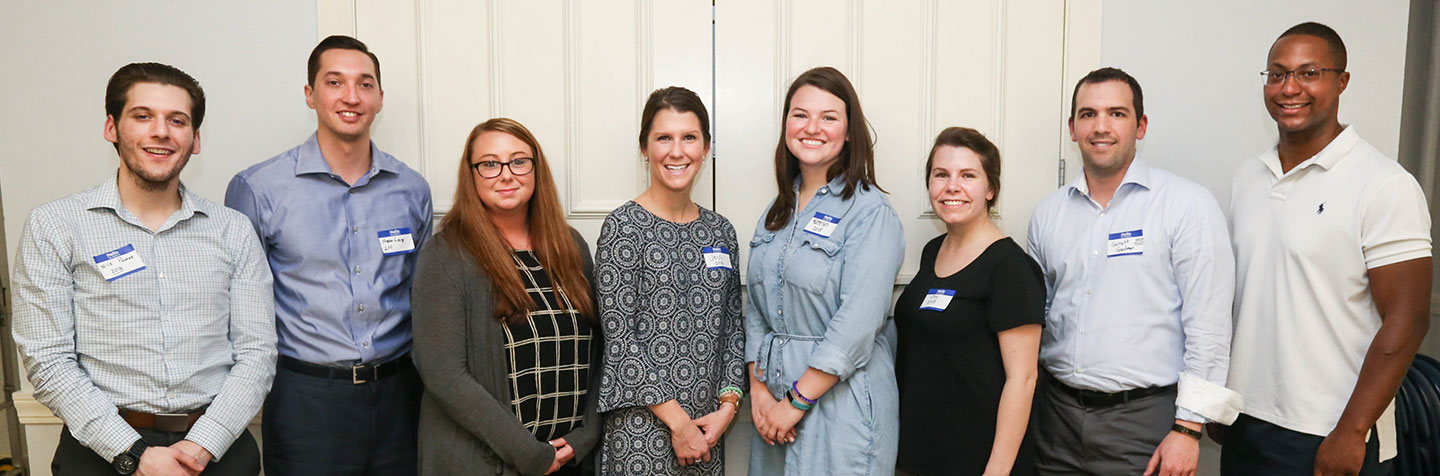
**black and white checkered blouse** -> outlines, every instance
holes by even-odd
[[[591,369],[592,327],[575,309],[566,292],[552,287],[550,278],[533,252],[521,249],[512,254],[527,292],[533,299],[537,310],[529,312],[527,318],[505,325],[506,349],[512,408],[520,422],[541,441],[548,441],[563,436],[581,424]]]

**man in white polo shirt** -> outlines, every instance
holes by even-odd
[[[1431,282],[1430,218],[1422,191],[1412,176],[1359,137],[1355,128],[1338,123],[1339,98],[1349,81],[1344,44],[1332,28],[1305,22],[1284,32],[1270,48],[1264,76],[1264,104],[1279,128],[1278,146],[1242,164],[1235,174],[1231,205],[1233,240],[1237,264],[1236,319],[1229,377],[1230,387],[1244,395],[1245,411],[1223,435],[1222,473],[1279,475],[1386,474],[1396,453],[1393,397],[1427,330]]]

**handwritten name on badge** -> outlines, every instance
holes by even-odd
[[[702,251],[705,265],[707,269],[733,269],[728,248],[720,247],[704,247]]]
[[[414,242],[410,228],[397,228],[378,232],[378,237],[383,256],[388,256],[392,255],[410,253],[415,250]]]
[[[803,231],[828,239],[838,226],[840,219],[836,217],[817,212],[813,216],[805,227]]]
[[[1138,229],[1136,230],[1108,234],[1107,257],[1112,257],[1134,255],[1141,255],[1143,251],[1144,240],[1142,230]]]
[[[955,294],[955,290],[943,289],[930,289],[919,308],[923,310],[944,311],[952,300]]]
[[[123,247],[93,257],[96,266],[105,280],[112,281],[146,269],[145,264],[131,243]]]

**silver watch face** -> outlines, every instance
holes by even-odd
[[[129,475],[134,473],[138,468],[138,459],[128,453],[120,455],[115,459],[114,464],[116,471],[122,474]]]

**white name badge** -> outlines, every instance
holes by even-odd
[[[944,311],[952,300],[955,294],[955,290],[941,289],[930,289],[923,301],[919,309],[923,310]]]
[[[828,239],[837,227],[840,219],[836,217],[817,212],[805,227],[803,231]]]
[[[704,247],[702,251],[706,268],[709,269],[733,269],[728,248],[718,247]]]
[[[1137,230],[1108,234],[1107,256],[1112,257],[1134,255],[1141,255],[1143,251],[1144,240],[1142,230],[1137,228]]]
[[[95,263],[103,278],[110,282],[145,269],[146,267],[138,253],[130,243],[123,247],[93,257]]]
[[[411,253],[415,249],[413,237],[409,228],[397,228],[378,232],[378,238],[383,255],[387,256],[399,254]]]

